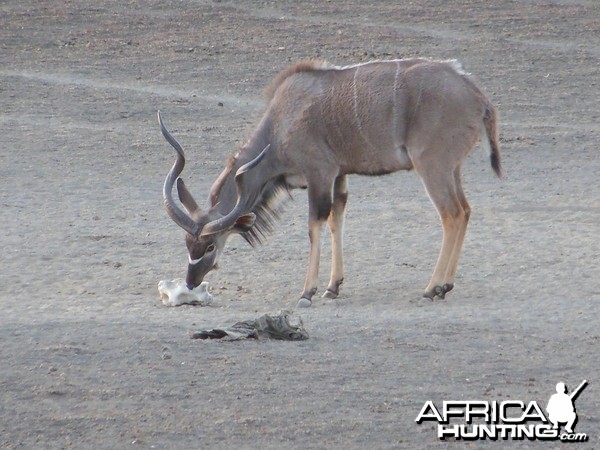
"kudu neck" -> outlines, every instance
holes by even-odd
[[[231,168],[228,173],[217,198],[218,209],[220,213],[224,215],[229,213],[235,205],[238,199],[238,195],[235,178],[237,172],[241,167],[257,158],[266,147],[270,145],[268,152],[257,166],[251,169],[243,179],[242,188],[242,194],[248,196],[249,204],[248,210],[243,213],[248,213],[252,211],[253,207],[259,199],[263,189],[272,179],[281,175],[277,169],[277,165],[275,154],[275,149],[273,145],[270,141],[270,133],[267,133],[264,119],[260,127],[254,135],[241,149],[235,156],[231,164]]]

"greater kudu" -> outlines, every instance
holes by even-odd
[[[401,60],[378,61],[343,67],[334,66],[322,61],[302,61],[283,70],[267,88],[267,109],[253,134],[234,157],[230,157],[225,169],[213,184],[206,206],[200,209],[179,177],[185,163],[184,151],[167,130],[159,116],[162,133],[177,152],[177,158],[164,183],[165,206],[170,217],[187,232],[186,242],[189,255],[189,265],[186,280],[189,288],[199,285],[207,273],[214,268],[229,235],[239,233],[252,245],[270,230],[279,212],[280,201],[294,188],[308,188],[310,249],[307,276],[299,306],[310,306],[317,287],[322,227],[327,220],[332,236],[332,266],[329,284],[322,297],[336,298],[343,278],[342,233],[347,192],[347,174],[380,175],[413,168],[419,175],[431,200],[440,215],[443,228],[442,246],[432,277],[423,295],[430,298],[445,296],[454,286],[455,274],[471,211],[461,184],[461,163],[481,138],[489,153],[492,168],[499,177],[501,172],[496,109],[457,61],[436,61],[424,59]],[[176,180],[178,196],[187,213],[179,208],[171,195]]]

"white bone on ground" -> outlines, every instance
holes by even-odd
[[[163,304],[167,306],[179,306],[184,304],[188,304],[204,306],[210,305],[213,301],[213,297],[208,291],[208,282],[203,282],[197,287],[192,290],[188,289],[184,280],[180,278],[172,280],[163,280],[158,283],[158,290]]]

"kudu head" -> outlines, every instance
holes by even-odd
[[[249,231],[255,223],[256,215],[250,211],[254,198],[243,192],[244,178],[250,170],[260,163],[268,149],[269,145],[254,159],[238,169],[235,174],[235,182],[237,194],[237,199],[232,209],[225,214],[219,209],[222,205],[218,196],[219,192],[214,192],[208,206],[204,209],[200,208],[179,176],[185,166],[185,156],[182,148],[166,128],[159,110],[158,119],[164,138],[173,146],[177,153],[176,161],[168,173],[163,186],[163,196],[164,204],[168,214],[174,222],[186,231],[186,243],[189,261],[186,279],[186,283],[189,289],[197,287],[208,273],[217,266],[217,262],[229,235],[233,233],[243,233]],[[185,212],[173,201],[172,190],[176,183],[178,196],[185,209]],[[214,184],[223,185],[225,173]]]

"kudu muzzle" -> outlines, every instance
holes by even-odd
[[[189,290],[193,289],[201,284],[205,277],[216,265],[216,251],[211,254],[204,256],[198,260],[189,262],[186,277],[186,284]]]

